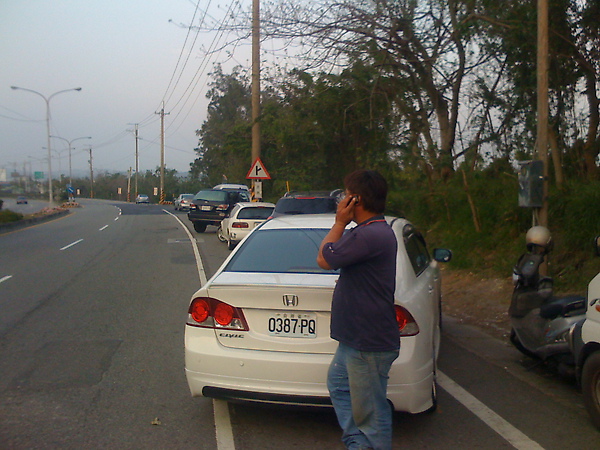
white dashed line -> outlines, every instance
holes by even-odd
[[[1,283],[10,279],[11,277],[12,279],[12,275],[7,275],[9,276],[5,276],[1,278],[0,279],[0,283]]]
[[[107,228],[108,228],[109,225],[106,225],[102,227],[98,230],[100,231],[102,231]]]
[[[543,447],[531,439],[481,402],[454,381],[441,372],[437,370],[437,381],[440,386],[468,409],[514,447],[519,450],[543,450]]]
[[[60,248],[61,251],[65,250],[83,241],[83,239],[80,239],[62,248]]]

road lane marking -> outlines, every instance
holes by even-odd
[[[207,282],[207,278],[206,274],[195,239],[189,230],[182,221],[178,217],[167,210],[163,209],[164,212],[170,215],[176,219],[182,227],[188,236],[190,240],[195,257],[199,276],[201,287]]]
[[[83,241],[83,239],[80,239],[62,248],[60,248],[61,252],[63,250],[65,250]]]
[[[228,403],[227,401],[218,399],[213,399],[213,404],[215,424],[215,430],[218,450],[235,450],[234,438],[230,419]]]
[[[106,225],[102,227],[98,230],[100,231],[102,231],[107,228],[108,228],[109,225]]]
[[[215,425],[215,431],[218,450],[235,450],[235,446],[229,411],[228,402],[223,400],[213,399],[213,406]],[[207,282],[207,278],[196,240],[189,230],[178,217],[165,209],[163,211],[175,218],[183,228],[190,240],[195,257],[201,286]]]
[[[1,278],[0,279],[0,283],[1,283],[10,279],[11,277],[12,279],[12,275],[7,275],[9,276],[5,276]]]
[[[450,378],[438,370],[437,373],[437,381],[440,386],[503,438],[519,450],[543,450],[543,447],[531,439],[481,402]]]

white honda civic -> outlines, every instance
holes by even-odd
[[[214,275],[192,298],[185,330],[185,355],[186,375],[192,395],[219,398],[235,401],[317,406],[330,405],[326,381],[328,368],[338,343],[330,338],[330,310],[333,290],[339,273],[318,268],[316,259],[320,243],[334,223],[334,214],[279,216],[254,229],[232,253]],[[440,342],[441,282],[438,262],[450,261],[451,251],[437,248],[431,256],[421,235],[412,224],[403,218],[386,217],[398,240],[397,270],[395,299],[397,320],[401,335],[400,355],[390,370],[387,396],[396,411],[417,413],[433,409],[436,405],[436,364]]]

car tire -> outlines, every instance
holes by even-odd
[[[600,351],[596,351],[587,358],[583,366],[581,382],[583,398],[584,404],[590,416],[593,423],[596,427],[600,428]]]
[[[227,242],[227,240],[223,232],[223,231],[221,224],[218,228],[217,233],[217,238],[222,242]]]
[[[206,231],[207,225],[203,223],[194,222],[193,226],[194,226],[195,231],[199,233],[203,233]]]

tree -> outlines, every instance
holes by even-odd
[[[454,170],[454,148],[461,109],[463,83],[470,72],[485,59],[476,51],[474,36],[476,22],[471,20],[476,2],[456,0],[406,0],[396,1],[376,0],[367,2],[323,0],[305,5],[292,0],[281,0],[266,15],[265,25],[266,33],[272,37],[299,40],[311,49],[303,56],[318,66],[329,63],[345,65],[348,60],[362,59],[377,67],[381,76],[390,78],[390,86],[395,85],[401,89],[401,94],[395,97],[395,111],[406,122],[401,137],[411,139],[409,147],[413,155],[423,159],[422,167],[432,168],[431,175],[445,176]]]
[[[251,137],[251,102],[248,78],[241,74],[239,66],[235,68],[231,74],[224,74],[220,66],[216,66],[215,71],[211,74],[214,79],[207,94],[210,101],[208,108],[207,119],[196,133],[199,137],[199,145],[196,150],[199,156],[192,165],[191,174],[206,186],[211,186],[222,182],[226,179],[230,182],[243,182],[250,165]]]

